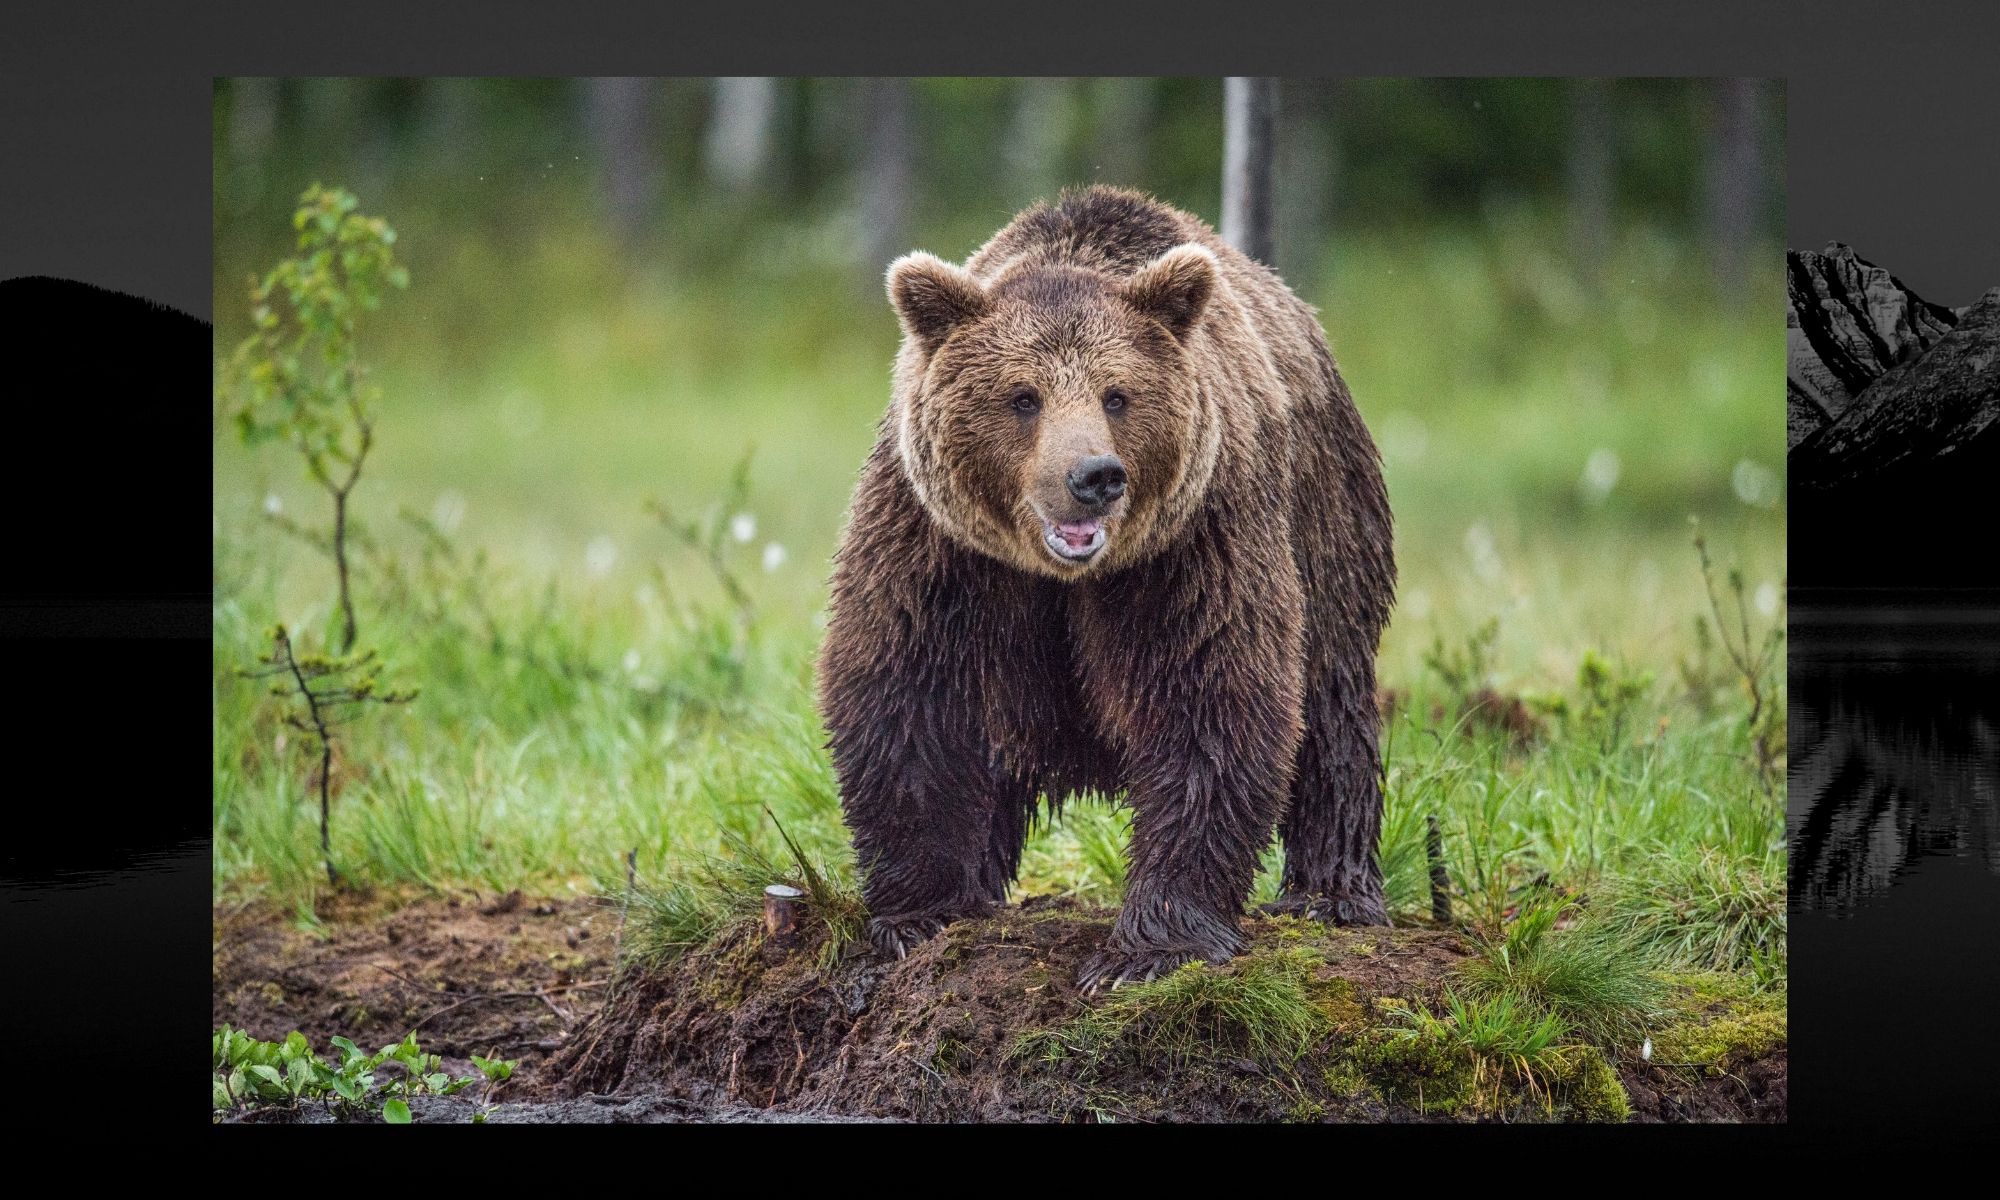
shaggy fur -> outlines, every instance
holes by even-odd
[[[1282,908],[1350,924],[1385,921],[1376,846],[1381,806],[1373,661],[1393,598],[1392,526],[1376,450],[1338,373],[1314,314],[1267,268],[1239,254],[1198,219],[1136,193],[1096,187],[1023,212],[960,268],[918,253],[891,266],[888,291],[907,335],[895,365],[893,400],[860,480],[834,570],[829,630],[819,660],[820,699],[878,950],[897,956],[950,921],[1005,900],[1036,803],[1084,789],[1126,794],[1135,816],[1127,892],[1112,938],[1082,974],[1085,985],[1149,976],[1189,960],[1224,961],[1241,948],[1238,919],[1274,827],[1285,842]],[[1109,454],[1123,462],[1129,486],[1110,504],[1083,504],[1065,480],[1082,459]],[[1081,562],[1055,550],[1057,522],[1101,536],[1101,548]]]

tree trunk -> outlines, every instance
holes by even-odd
[[[1706,211],[1708,236],[1717,285],[1726,300],[1741,301],[1746,281],[1749,246],[1763,200],[1763,139],[1762,86],[1759,80],[1735,78],[1714,81],[1714,115],[1708,146]]]
[[[911,191],[914,184],[914,154],[910,86],[906,79],[880,78],[866,81],[862,92],[864,114],[861,210],[865,266],[876,279],[892,259],[904,252]]]
[[[1222,237],[1251,258],[1270,264],[1273,258],[1273,176],[1277,81],[1267,77],[1230,77],[1225,80],[1225,121]]]
[[[601,202],[610,223],[622,241],[629,245],[640,240],[658,206],[662,176],[658,142],[652,113],[654,82],[640,77],[593,78],[585,81],[586,122],[594,152]]]
[[[714,102],[704,147],[705,164],[710,177],[731,191],[748,191],[765,182],[772,158],[777,97],[777,81],[769,77],[722,77],[714,80]]]
[[[1279,136],[1285,150],[1274,170],[1278,184],[1274,198],[1274,244],[1284,248],[1276,263],[1291,289],[1312,303],[1321,292],[1330,238],[1330,212],[1338,172],[1334,90],[1327,80],[1287,85],[1280,107]]]
[[[1602,79],[1574,79],[1569,81],[1569,139],[1566,170],[1573,267],[1579,279],[1594,288],[1601,282],[1611,245],[1613,178],[1613,133],[1611,121],[1610,81]]]
[[[1049,198],[1065,183],[1066,161],[1075,116],[1077,87],[1074,80],[1063,78],[1027,78],[1017,81],[1013,109],[1002,154],[1011,203],[1020,206],[1039,198]]]
[[[1091,86],[1093,118],[1089,147],[1091,179],[1120,187],[1142,188],[1147,164],[1146,141],[1154,110],[1154,80],[1143,78],[1109,77],[1095,80]]]

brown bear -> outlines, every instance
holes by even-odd
[[[1381,809],[1374,660],[1394,595],[1391,518],[1377,454],[1313,313],[1270,269],[1228,246],[1201,220],[1136,192],[1094,187],[1024,211],[960,267],[914,252],[889,267],[888,292],[904,331],[889,408],[861,476],[833,569],[829,626],[818,663],[820,701],[878,951],[897,957],[950,922],[1005,900],[1040,796],[1054,806],[1075,791],[1124,792],[1134,814],[1127,892],[1112,935],[1078,980],[1086,989],[1151,977],[1190,960],[1225,961],[1241,949],[1240,917],[1275,826],[1285,847],[1281,910],[1357,925],[1386,921],[1376,848]]]

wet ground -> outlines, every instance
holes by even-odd
[[[1088,1066],[1020,1053],[1025,1031],[1064,1027],[1098,1003],[1074,989],[1077,967],[1109,930],[1111,913],[1066,901],[1032,900],[982,921],[957,923],[898,963],[883,963],[856,946],[823,969],[811,934],[772,941],[752,924],[671,965],[611,981],[620,914],[595,902],[467,893],[439,898],[342,897],[320,912],[319,933],[260,905],[216,910],[213,1018],[271,1040],[299,1028],[319,1046],[339,1032],[370,1048],[396,1041],[411,1028],[452,1074],[470,1073],[470,1054],[521,1059],[515,1078],[487,1098],[420,1099],[411,1105],[417,1122],[465,1123],[486,1102],[489,1123],[628,1123],[854,1121],[1390,1121],[1472,1119],[1473,1112],[1427,1109],[1417,1087],[1407,1093],[1340,1083],[1384,998],[1432,1000],[1469,949],[1456,931],[1424,929],[1337,930],[1262,917],[1245,920],[1254,955],[1306,950],[1315,964],[1308,986],[1337,1031],[1309,1056],[1280,1063],[1234,1041],[1225,1023],[1199,1056],[1180,1055],[1164,1040]],[[1635,1121],[1784,1121],[1786,1106],[1786,1053],[1783,1047],[1713,1076],[1658,1070],[1634,1059],[1616,1065]],[[310,1106],[294,1113],[271,1109],[237,1118],[260,1123],[331,1120]],[[1498,1114],[1503,1119],[1564,1119],[1527,1104]]]

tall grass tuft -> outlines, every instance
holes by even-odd
[[[1468,997],[1481,1000],[1518,1002],[1529,1012],[1546,1014],[1593,1041],[1608,1045],[1639,1041],[1648,1021],[1663,1013],[1667,987],[1650,973],[1651,963],[1645,954],[1614,933],[1587,918],[1566,929],[1559,924],[1576,913],[1574,903],[1561,897],[1529,903],[1497,936],[1477,936],[1478,954],[1460,968],[1461,986]]]
[[[1618,880],[1608,895],[1598,922],[1614,937],[1668,968],[1720,971],[1750,971],[1765,980],[1785,975],[1787,955],[1787,886],[1784,856],[1774,853],[1755,857],[1727,854],[1707,846],[1684,850],[1662,846],[1648,875]]]

